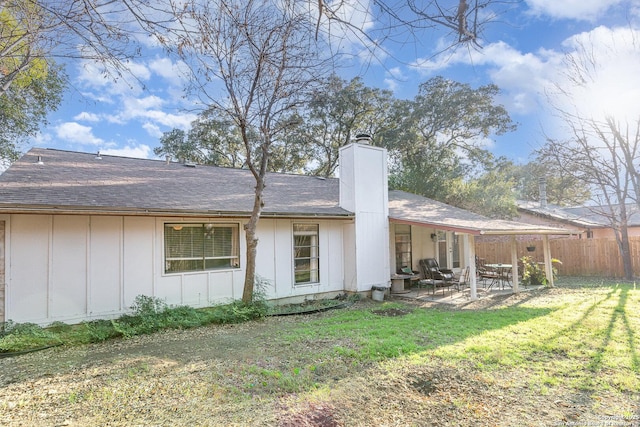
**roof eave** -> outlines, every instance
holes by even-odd
[[[451,231],[474,235],[558,235],[570,235],[579,234],[579,231],[575,231],[555,229],[484,229],[480,227],[467,227],[459,225],[444,224],[436,222],[422,221],[414,221],[390,217],[389,218],[390,222],[420,226],[429,226],[439,230]]]
[[[111,207],[65,206],[27,205],[14,205],[12,206],[0,206],[0,213],[11,214],[55,214],[78,215],[111,215],[134,216],[162,216],[173,217],[177,216],[188,217],[224,217],[249,218],[252,212],[238,211],[194,210],[176,210],[148,208]],[[261,217],[294,218],[323,218],[327,219],[336,218],[353,218],[354,214],[349,212],[341,213],[324,213],[318,212],[314,213],[288,212],[262,212]]]

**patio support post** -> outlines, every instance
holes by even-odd
[[[544,261],[545,271],[547,282],[550,287],[554,287],[554,281],[553,276],[551,255],[549,241],[549,236],[544,234],[543,239],[543,243]]]
[[[477,293],[476,266],[475,259],[476,255],[475,248],[475,237],[470,234],[464,234],[465,240],[465,244],[468,249],[468,253],[467,264],[469,266],[470,292],[470,297],[471,301],[476,301],[478,298]]]
[[[511,235],[511,253],[512,275],[512,283],[513,289],[512,287],[514,293],[519,293],[518,262],[517,243],[515,235]]]

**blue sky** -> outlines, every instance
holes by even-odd
[[[574,104],[567,104],[567,100],[555,100],[556,105],[579,109],[584,114],[618,114],[638,120],[640,113],[640,0],[523,0],[486,28],[479,50],[459,49],[434,56],[446,43],[446,31],[436,30],[423,37],[421,45],[389,46],[390,55],[381,63],[356,63],[340,72],[348,79],[360,71],[366,85],[393,90],[397,98],[412,98],[419,84],[436,75],[441,75],[475,87],[492,82],[501,88],[502,94],[498,101],[506,107],[514,121],[519,123],[519,131],[484,142],[492,152],[521,163],[528,161],[530,153],[544,142],[544,134],[560,138],[565,137],[564,129],[551,113],[549,97],[555,85],[566,88],[564,54],[586,45],[603,65],[589,88],[570,92]],[[59,109],[48,117],[50,122],[32,142],[34,146],[148,158],[153,158],[153,148],[158,146],[161,134],[174,128],[187,129],[198,113],[183,92],[184,82],[180,64],[164,56],[160,50],[149,47],[144,56],[131,62],[131,69],[145,87],[134,79],[116,82],[104,78],[92,64],[75,62],[66,67],[72,82]],[[355,12],[351,19],[375,30],[375,16]],[[366,0],[353,0],[359,2],[359,10]]]

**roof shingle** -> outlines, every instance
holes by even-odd
[[[0,176],[0,210],[114,211],[171,214],[234,215],[247,216],[253,208],[255,181],[249,170],[204,166],[190,167],[180,163],[102,155],[98,158],[93,154],[36,148],[27,153]],[[263,215],[318,216],[352,216],[353,214],[339,207],[339,183],[337,179],[322,179],[312,176],[270,173],[266,177]]]

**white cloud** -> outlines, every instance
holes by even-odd
[[[600,16],[612,7],[626,2],[626,0],[526,0],[527,5],[531,8],[531,13],[538,15],[545,15],[559,19],[571,19],[592,21]]]
[[[80,113],[73,117],[74,120],[78,121],[95,122],[99,122],[100,120],[99,116],[97,114],[84,111]]]
[[[187,70],[187,67],[185,63],[181,61],[173,62],[167,56],[162,58],[156,58],[149,62],[149,69],[154,73],[160,76],[173,86],[182,87],[185,82]]]
[[[370,0],[333,0],[327,3],[326,8],[334,13],[337,19],[328,20],[324,15],[320,22],[320,34],[325,37],[330,45],[335,47],[336,51],[354,54],[365,62],[370,61],[373,56],[377,58],[385,55],[374,44],[369,42],[364,35],[374,29],[376,18],[372,13],[372,5]],[[317,21],[319,12],[316,1],[301,3],[301,7],[305,7],[313,22]],[[348,25],[342,24],[347,21]]]
[[[148,145],[144,144],[140,144],[136,146],[132,146],[128,145],[122,148],[111,148],[100,150],[101,154],[119,156],[125,157],[144,158],[150,158],[152,151]]]
[[[152,123],[147,122],[142,125],[143,129],[145,129],[149,135],[155,138],[158,138],[162,137],[163,133],[160,128],[156,125]]]
[[[555,82],[562,91],[555,91],[554,103],[561,109],[574,111],[582,117],[589,118],[602,119],[606,116],[612,116],[623,121],[636,121],[640,115],[640,87],[638,83],[638,70],[640,70],[640,31],[627,28],[609,28],[601,26],[589,32],[580,33],[566,40],[564,45],[571,60],[565,61],[557,74]],[[581,84],[574,84],[577,80]]]
[[[402,71],[400,67],[395,67],[388,70],[385,74],[384,83],[389,90],[395,91],[398,87],[400,81],[406,81],[406,77]]]
[[[154,95],[141,98],[137,98],[127,97],[122,100],[122,110],[107,117],[108,120],[113,123],[124,124],[132,120],[143,120],[156,126],[160,125],[172,128],[188,129],[193,121],[197,118],[197,115],[192,113],[170,113],[165,110],[166,102],[161,98]]]
[[[432,74],[438,71],[461,64],[477,67],[484,66],[489,77],[503,92],[502,102],[510,111],[521,114],[526,114],[534,111],[539,108],[544,92],[562,59],[562,54],[548,50],[540,50],[534,53],[524,53],[515,49],[504,42],[500,41],[486,46],[481,51],[458,49],[452,52],[447,56],[439,56],[435,59],[419,59],[412,66],[422,74]]]
[[[77,79],[79,85],[86,89],[84,92],[86,96],[105,102],[111,97],[119,95],[124,95],[139,94],[143,91],[142,83],[151,77],[151,72],[146,65],[132,61],[126,64],[127,72],[119,73],[115,71],[107,73],[103,67],[97,63],[87,60],[83,60],[79,64]]]
[[[78,124],[74,122],[67,122],[60,125],[56,126],[55,131],[58,138],[68,142],[83,144],[95,145],[97,146],[102,145],[106,142],[100,138],[99,138],[94,135],[91,127]]]

